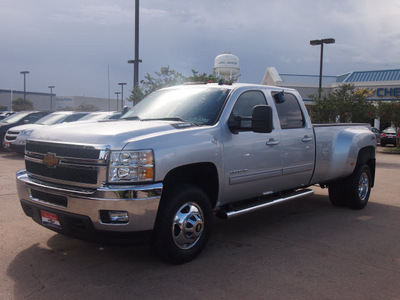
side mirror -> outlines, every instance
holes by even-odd
[[[273,124],[272,109],[270,106],[264,105],[258,105],[253,108],[252,117],[252,129],[254,132],[263,133],[268,133],[272,132],[273,128]]]
[[[286,101],[285,96],[283,91],[281,92],[279,92],[273,95],[274,99],[275,99],[276,103],[284,103]]]

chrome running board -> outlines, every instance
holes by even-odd
[[[302,189],[304,190],[299,190],[276,196],[269,198],[266,200],[260,200],[253,203],[248,203],[239,207],[234,206],[232,205],[229,209],[223,208],[216,213],[217,217],[227,219],[232,217],[241,215],[268,207],[274,205],[284,202],[304,197],[315,193],[312,189]]]

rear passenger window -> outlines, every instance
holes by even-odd
[[[305,120],[297,98],[293,94],[289,93],[284,93],[284,101],[280,101],[274,96],[280,92],[272,92],[272,95],[275,101],[276,107],[278,114],[280,122],[281,128],[284,129],[303,128],[305,125]]]

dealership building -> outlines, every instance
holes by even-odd
[[[330,93],[343,84],[352,84],[357,89],[371,89],[375,92],[367,99],[371,101],[388,101],[400,99],[400,69],[392,69],[390,70],[358,71],[350,72],[334,76],[322,76],[322,95]],[[274,67],[268,67],[262,82],[262,84],[267,85],[286,87],[293,88],[298,90],[306,104],[311,105],[312,103],[311,96],[318,94],[319,80],[319,75],[279,74]]]
[[[332,92],[343,84],[352,84],[357,89],[370,89],[374,92],[366,100],[375,102],[380,101],[387,101],[400,100],[400,69],[391,69],[389,70],[355,71],[333,76],[322,75],[322,96]],[[281,74],[273,67],[268,67],[262,82],[262,84],[266,85],[293,88],[299,92],[307,106],[313,104],[311,97],[318,94],[319,82],[319,75]],[[374,120],[374,127],[380,129],[380,124],[379,120]]]

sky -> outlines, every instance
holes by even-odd
[[[337,43],[324,46],[323,75],[338,75],[353,71],[379,70],[400,68],[400,1],[396,0],[258,0],[220,0],[216,1],[208,0],[141,0],[139,11],[139,58],[143,61],[139,67],[139,80],[143,79],[146,73],[153,74],[165,65],[189,77],[192,69],[209,74],[213,72],[214,58],[227,51],[239,57],[240,63],[240,82],[261,83],[267,68],[273,66],[281,74],[296,74],[319,75],[320,46],[310,46],[310,40],[328,38],[334,38]],[[124,89],[124,99],[128,96],[133,85],[133,65],[126,62],[134,58],[135,0],[0,0],[0,89],[10,89],[23,91],[23,76],[20,71],[30,71],[26,76],[26,91],[50,93],[49,85],[55,86],[53,92],[59,96],[116,97],[114,93],[121,90],[120,82],[126,82]]]

